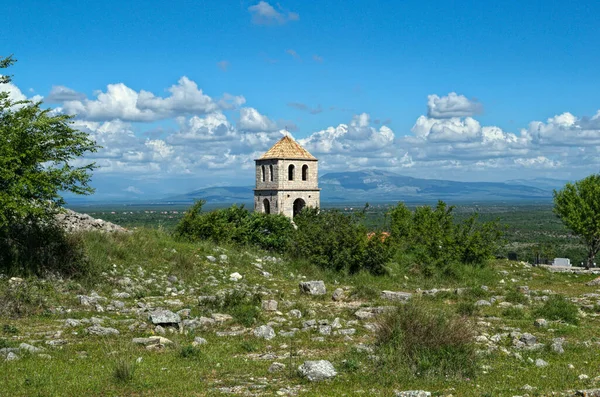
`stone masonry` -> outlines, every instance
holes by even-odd
[[[306,206],[319,208],[320,204],[320,190],[318,186],[318,160],[296,142],[290,136],[285,136],[256,161],[256,188],[254,192],[254,210],[257,212],[282,214],[292,219],[296,213]]]

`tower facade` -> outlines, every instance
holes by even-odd
[[[319,208],[320,204],[320,190],[318,186],[318,160],[300,145],[290,137],[286,135],[258,159],[255,160],[256,166],[256,187],[254,191],[254,211],[271,214],[282,214],[292,219],[297,214],[306,206]]]

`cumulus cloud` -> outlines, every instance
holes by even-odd
[[[196,83],[183,75],[176,85],[171,86],[168,90],[170,95],[164,98],[142,89],[139,93],[122,83],[108,85],[106,92],[98,92],[95,99],[71,100],[64,102],[62,109],[65,113],[76,114],[83,119],[99,121],[117,119],[128,121],[149,122],[189,114],[206,114],[223,109],[233,108],[245,102],[243,97],[226,94],[219,100],[215,100],[199,89]]]
[[[336,127],[331,127],[314,133],[308,137],[299,141],[303,145],[310,151],[315,153],[332,154],[344,153],[346,154],[374,152],[387,147],[393,143],[394,139],[394,134],[392,130],[386,126],[382,126],[378,130],[370,125],[370,115],[363,113],[354,117],[349,124],[341,124]]]
[[[585,146],[589,145],[600,146],[600,111],[590,118],[579,118],[568,112],[549,118],[546,123],[539,121],[534,121],[530,123],[527,129],[522,130],[522,134],[530,138],[535,143],[544,146],[548,145],[553,146],[559,145],[568,146]]]
[[[259,113],[256,109],[247,107],[240,109],[240,118],[238,123],[238,127],[242,130],[249,131],[273,131],[277,129],[276,123],[272,121],[267,117]]]
[[[9,100],[14,102],[19,101],[31,100],[31,101],[35,102],[43,100],[43,97],[39,95],[36,95],[32,97],[27,97],[16,85],[11,82],[7,82],[9,83],[4,83],[0,84],[0,92],[7,92]]]
[[[261,1],[257,4],[249,7],[248,9],[252,16],[252,23],[259,25],[281,25],[291,21],[295,21],[299,19],[299,15],[297,13],[281,9],[278,11],[266,1]]]
[[[62,103],[68,101],[80,101],[85,99],[86,95],[65,86],[57,85],[59,86],[52,86],[51,91],[45,99],[46,102],[51,103]]]
[[[483,111],[483,108],[481,104],[475,101],[470,100],[463,95],[459,95],[454,92],[452,92],[445,96],[440,97],[434,94],[428,96],[428,116],[435,118],[465,117],[477,115]]]

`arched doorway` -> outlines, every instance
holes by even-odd
[[[293,217],[294,217],[302,211],[302,210],[306,205],[305,201],[301,198],[299,198],[295,200],[293,204]]]
[[[263,201],[263,212],[266,214],[270,214],[270,204],[269,200],[265,198]]]

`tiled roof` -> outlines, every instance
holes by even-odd
[[[318,160],[313,156],[305,149],[299,144],[287,135],[281,139],[259,158],[259,160],[270,159],[297,159]]]

